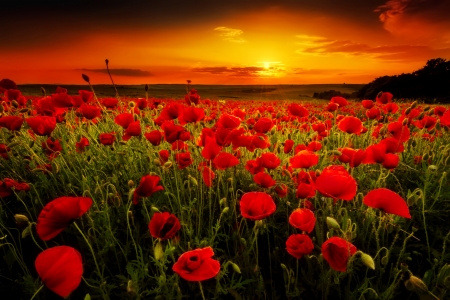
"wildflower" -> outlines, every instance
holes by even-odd
[[[205,248],[197,249],[185,252],[178,258],[177,262],[173,265],[172,270],[185,280],[190,281],[203,281],[215,277],[219,273],[220,269],[220,262],[211,258],[214,254],[212,247],[207,247]]]

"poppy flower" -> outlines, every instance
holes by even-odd
[[[312,152],[312,151],[308,149],[308,147],[304,144],[299,144],[295,146],[294,150],[294,154],[297,155],[300,151],[304,150],[308,150]]]
[[[174,215],[167,212],[159,213],[161,212],[156,212],[152,217],[148,225],[150,233],[153,237],[163,240],[172,238],[176,233],[177,231],[181,229],[181,225],[178,218]]]
[[[122,128],[127,129],[129,125],[133,122],[134,122],[134,118],[133,114],[129,113],[121,113],[115,117],[114,122],[122,127]]]
[[[264,188],[269,188],[275,185],[276,183],[276,181],[268,174],[264,172],[258,172],[253,178],[254,182],[258,184],[260,186]]]
[[[318,151],[322,148],[322,144],[321,143],[316,141],[313,141],[309,143],[307,147],[307,150],[314,152]]]
[[[167,121],[160,125],[164,132],[164,136],[166,141],[171,144],[177,140],[187,141],[190,137],[190,134],[184,127],[179,125],[175,125],[173,122]]]
[[[85,137],[81,137],[80,141],[78,142],[76,142],[76,150],[79,154],[80,153],[84,152],[86,146],[89,146],[89,140]]]
[[[40,136],[47,136],[51,134],[55,128],[56,126],[56,119],[55,117],[45,116],[39,116],[35,117],[30,117],[25,119],[25,120],[31,128],[33,130],[34,134],[36,134]]]
[[[304,107],[303,106],[298,104],[293,103],[288,106],[288,112],[292,115],[298,117],[307,117],[309,114],[308,110]]]
[[[369,192],[364,198],[363,201],[364,204],[370,207],[379,209],[387,213],[394,214],[406,218],[410,219],[411,217],[406,201],[398,194],[388,189],[384,188],[379,188]]]
[[[52,159],[58,156],[61,151],[62,151],[62,147],[59,140],[50,138],[49,137],[46,141],[42,142],[42,146],[46,154],[52,158]]]
[[[109,109],[115,108],[116,107],[118,103],[118,99],[114,98],[103,98],[101,104],[102,102],[102,105]]]
[[[178,258],[177,262],[173,265],[172,270],[185,280],[190,281],[203,281],[215,277],[219,273],[220,269],[220,262],[212,258],[214,252],[211,247],[204,247],[206,248],[197,249],[185,252]]]
[[[397,112],[399,108],[397,104],[390,102],[392,103],[388,103],[383,106],[383,109],[386,114],[389,113],[395,113]]]
[[[150,132],[144,134],[145,138],[154,146],[158,146],[161,142],[163,136],[161,132],[158,130],[154,130]]]
[[[66,93],[56,93],[51,95],[51,102],[53,107],[56,108],[69,108],[74,106],[75,104],[75,102],[73,98]]]
[[[187,123],[196,123],[202,120],[205,116],[205,112],[203,108],[189,107],[185,107],[183,113],[179,119],[181,125],[183,125]]]
[[[201,171],[203,180],[205,184],[207,187],[211,187],[215,178],[215,174],[209,167],[205,166],[199,166],[199,168],[197,168]]]
[[[222,114],[217,122],[217,127],[222,128],[233,129],[239,127],[241,122],[241,119],[235,116],[227,114]]]
[[[271,130],[274,125],[271,119],[265,117],[261,117],[254,125],[253,130],[254,130],[259,133],[266,133]]]
[[[125,131],[125,133],[122,138],[124,141],[128,141],[131,137],[136,136],[141,136],[142,131],[139,120],[136,121],[132,122],[131,122],[128,126]]]
[[[254,175],[260,172],[263,172],[264,170],[264,166],[263,168],[262,162],[260,158],[259,158],[255,160],[247,160],[245,167],[245,169],[249,171],[252,175]]]
[[[375,105],[373,101],[371,100],[362,100],[361,102],[363,107],[367,109],[369,109],[373,108],[374,104]]]
[[[83,272],[82,258],[80,252],[73,248],[68,246],[57,246],[45,250],[36,257],[35,264],[36,270],[44,285],[58,295],[65,298],[69,296],[80,284]]]
[[[288,161],[290,161],[290,165],[294,168],[309,168],[309,167],[317,165],[319,159],[318,155],[308,150],[302,150],[297,154]]]
[[[183,169],[189,166],[193,163],[190,152],[183,152],[181,153],[176,153],[175,156],[175,161],[176,161],[178,165],[178,169]]]
[[[274,169],[278,167],[280,165],[281,161],[274,153],[270,153],[263,153],[260,158],[262,166],[265,168],[270,169]]]
[[[308,233],[311,233],[314,228],[316,220],[314,213],[310,210],[306,208],[298,208],[292,212],[289,218],[289,221],[290,225],[300,230],[304,231]]]
[[[333,198],[335,200],[339,199],[348,201],[353,199],[356,195],[357,185],[356,180],[347,172],[343,166],[332,165],[327,167],[323,170],[321,174],[316,180],[315,184],[318,191],[325,196]]]
[[[155,121],[156,125],[161,125],[166,121],[177,119],[183,112],[183,106],[177,103],[171,103],[166,106],[165,106],[160,115]]]
[[[355,167],[359,166],[362,162],[366,155],[365,151],[361,149],[354,149],[347,147],[343,148],[338,148],[338,150],[342,153],[339,157],[338,155],[338,160],[343,163],[349,163],[350,167],[354,168]]]
[[[6,197],[12,194],[13,192],[12,188],[14,188],[14,190],[18,191],[22,190],[27,191],[30,189],[29,185],[25,183],[19,183],[12,179],[8,178],[4,178],[2,182],[0,179],[0,198],[5,197]]]
[[[2,88],[6,90],[11,89],[17,89],[17,85],[13,80],[7,79],[6,78],[1,80],[0,81],[0,88]]]
[[[398,121],[397,122],[393,122],[389,123],[388,127],[388,131],[392,136],[394,138],[402,142],[408,141],[410,137],[410,131],[408,127],[408,126],[402,124],[402,122]]]
[[[98,107],[94,105],[83,104],[79,109],[79,111],[83,116],[85,118],[89,120],[91,120],[101,116],[101,109]]]
[[[363,127],[362,123],[360,119],[352,116],[347,116],[342,119],[338,124],[338,128],[342,131],[351,134],[358,134],[358,135],[362,132],[363,128]]]
[[[16,131],[20,130],[24,120],[22,117],[14,116],[2,116],[4,117],[0,117],[0,128],[3,127],[4,127],[11,131]]]
[[[381,113],[379,109],[375,107],[366,111],[366,113],[365,113],[368,119],[374,120],[375,119],[380,119],[381,117]]]
[[[382,104],[386,104],[392,101],[393,95],[391,93],[387,92],[380,92],[376,97],[376,102]]]
[[[221,152],[214,158],[213,162],[216,168],[220,170],[224,170],[231,167],[235,166],[239,164],[239,159],[238,159],[233,155],[229,153],[225,152]]]
[[[284,146],[283,152],[286,154],[290,153],[294,145],[294,141],[290,139],[289,139],[285,141]]]
[[[2,159],[8,160],[9,158],[8,153],[10,150],[10,148],[5,144],[0,144],[0,156],[4,158]]]
[[[168,150],[164,149],[158,152],[158,154],[161,164],[163,164],[168,161],[169,157],[170,154]]]
[[[81,96],[82,101],[86,103],[89,102],[92,97],[93,99],[93,92],[88,90],[80,90],[78,91],[80,98]]]
[[[161,190],[165,190],[164,189],[163,187],[158,185],[159,181],[160,181],[160,177],[156,175],[146,175],[141,178],[141,180],[139,186],[134,190],[133,197],[133,204],[136,205],[139,203],[139,198],[145,197],[149,197],[154,193]]]
[[[332,237],[325,241],[322,245],[322,254],[325,260],[329,263],[330,267],[337,271],[346,272],[347,268],[347,264],[350,257],[351,256],[356,253],[357,249],[354,245],[347,241],[339,237]]]
[[[215,158],[220,152],[222,149],[223,148],[216,143],[216,139],[213,137],[206,136],[205,146],[204,147],[201,153],[202,156],[207,160],[211,160]]]
[[[93,203],[91,198],[85,197],[59,197],[47,203],[39,214],[36,227],[37,232],[40,238],[45,241],[52,239],[70,225],[71,222],[80,217],[89,210]]]
[[[394,169],[398,166],[400,158],[399,157],[397,154],[387,153],[386,154],[382,163],[382,166],[387,169]]]
[[[314,249],[314,247],[313,243],[311,239],[308,235],[304,234],[294,234],[290,236],[289,237],[286,242],[286,249],[289,254],[298,259],[302,258],[303,255],[307,255],[311,253]]]
[[[334,102],[330,102],[326,107],[326,110],[329,112],[333,112],[337,110],[339,108],[339,104]]]
[[[196,105],[199,103],[200,99],[200,97],[196,89],[191,89],[189,92],[189,94],[185,95],[185,102],[189,105],[193,104],[192,103]]]
[[[244,218],[252,220],[260,220],[265,218],[271,215],[275,212],[276,208],[275,202],[273,200],[271,196],[263,192],[249,192],[244,194],[241,198],[240,202],[240,206],[241,214]]]
[[[112,145],[114,142],[116,138],[114,131],[113,133],[103,133],[99,135],[99,140],[101,144],[106,145]]]
[[[282,198],[286,197],[288,193],[288,189],[287,185],[283,184],[280,184],[275,187],[275,191],[280,198]]]
[[[330,101],[331,103],[335,103],[339,105],[339,108],[341,108],[348,105],[348,103],[347,99],[344,98],[339,96],[334,96],[336,97],[332,97]]]

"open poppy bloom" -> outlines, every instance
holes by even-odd
[[[56,119],[55,117],[45,116],[39,116],[35,117],[30,117],[25,119],[25,120],[31,128],[33,130],[34,134],[36,134],[40,136],[47,136],[51,134],[55,128],[56,126]]]
[[[154,146],[158,146],[161,142],[163,136],[161,132],[158,130],[154,130],[150,132],[144,134],[145,138]]]
[[[11,131],[16,131],[20,130],[24,120],[22,117],[14,116],[2,116],[4,117],[0,117],[0,128],[3,127],[4,127]]]
[[[352,116],[347,116],[342,119],[338,124],[338,128],[342,131],[351,134],[355,134],[359,135],[362,131],[363,129],[363,125],[360,119]]]
[[[201,165],[197,168],[201,171],[203,180],[205,184],[207,187],[211,187],[215,178],[215,173],[208,167],[204,165]]]
[[[350,201],[354,198],[356,194],[357,186],[356,180],[346,171],[344,167],[332,165],[327,167],[323,170],[321,174],[316,180],[315,184],[318,191],[325,196],[330,197],[335,201],[338,199]]]
[[[101,109],[98,107],[94,105],[83,104],[79,109],[79,111],[83,116],[85,118],[89,120],[91,120],[97,117],[101,116]]]
[[[275,202],[273,200],[271,196],[263,192],[248,192],[243,195],[240,201],[240,205],[241,215],[245,218],[252,220],[260,220],[265,218],[271,215],[275,212],[276,208]]]
[[[139,185],[135,190],[133,196],[133,204],[137,205],[139,200],[139,198],[145,197],[149,197],[154,193],[161,190],[165,190],[164,189],[163,187],[158,185],[159,181],[160,181],[160,177],[156,175],[146,175],[141,178],[141,180]]]
[[[100,143],[106,146],[108,145],[112,145],[116,139],[115,134],[114,132],[110,133],[103,133],[99,135],[99,139]]]
[[[38,255],[35,261],[35,268],[45,286],[60,296],[65,298],[69,296],[80,284],[83,272],[82,258],[80,253],[74,248],[67,246],[57,246],[45,250]]]
[[[286,249],[289,254],[298,259],[300,259],[303,255],[307,255],[311,253],[314,249],[314,247],[313,243],[311,239],[308,235],[304,234],[294,234],[290,236],[289,237],[286,242]]]
[[[179,276],[188,281],[203,281],[215,277],[219,273],[220,269],[220,262],[212,258],[214,252],[211,247],[204,247],[206,248],[197,249],[183,253],[178,259],[176,263],[173,265],[172,270],[178,274]]]
[[[46,204],[40,213],[38,217],[36,228],[38,234],[41,239],[45,241],[52,239],[70,225],[71,222],[80,217],[89,210],[93,203],[91,198],[85,197],[59,197]]]
[[[276,182],[272,177],[271,175],[266,173],[263,171],[258,173],[253,177],[254,182],[258,184],[260,186],[264,188],[269,188],[275,185],[276,183]]]
[[[181,225],[178,219],[175,215],[171,214],[168,212],[164,212],[162,213],[156,212],[152,217],[148,225],[150,233],[153,237],[163,240],[172,238],[181,227]]]
[[[354,245],[340,237],[332,237],[325,241],[322,245],[322,254],[324,258],[330,265],[330,267],[337,271],[346,272],[347,268],[347,264],[350,256],[356,253],[357,249]]]
[[[308,233],[311,233],[314,228],[316,220],[314,213],[310,210],[306,208],[298,208],[292,212],[289,218],[289,221],[290,225],[300,230],[304,231]]]
[[[364,204],[370,207],[379,209],[387,213],[394,214],[406,218],[410,219],[411,217],[406,201],[402,197],[396,193],[388,189],[384,188],[379,188],[369,192],[364,198],[363,201]]]
[[[289,159],[292,168],[308,168],[310,167],[318,164],[319,156],[311,151],[307,150],[302,150],[299,152],[293,157]]]
[[[229,153],[225,152],[221,152],[214,158],[213,162],[217,169],[222,170],[235,166],[239,164],[239,159],[238,159],[233,155]]]

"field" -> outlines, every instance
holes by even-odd
[[[108,86],[94,86],[95,94],[86,86],[54,87],[44,86],[46,95],[40,94],[40,86],[3,90],[0,124],[0,292],[16,293],[18,299],[222,299],[450,299],[450,268],[449,239],[450,187],[447,173],[450,165],[450,108],[443,106],[398,101],[389,92],[381,93],[375,99],[353,102],[337,96],[327,101],[306,101],[312,93],[332,89],[350,93],[358,87],[324,87],[265,86],[263,91],[243,91],[254,87],[218,86],[215,90],[200,86],[186,94],[185,86],[150,86],[147,94],[143,86],[119,88],[118,94]]]

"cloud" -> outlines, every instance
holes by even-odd
[[[269,68],[257,66],[233,67],[220,66],[218,67],[198,67],[190,69],[192,72],[205,73],[225,75],[232,77],[277,77],[284,73],[284,69],[281,64],[279,65],[270,66]]]
[[[235,29],[226,27],[216,27],[214,30],[220,33],[218,35],[224,37],[224,40],[237,43],[243,43],[247,41],[240,36],[243,34],[243,31],[239,29]]]
[[[395,45],[371,46],[364,43],[360,43],[349,40],[333,40],[325,38],[304,36],[300,36],[300,42],[296,43],[302,46],[302,48],[297,50],[296,53],[307,55],[326,56],[332,54],[340,54],[348,56],[364,56],[375,59],[386,61],[404,62],[417,61],[421,61],[429,59],[433,57],[450,57],[450,48],[444,48],[434,49],[429,46],[421,45],[411,45],[407,44],[399,45]]]
[[[121,76],[134,77],[142,77],[153,76],[153,74],[148,71],[144,71],[139,69],[109,69],[112,76],[113,75]],[[76,69],[78,70],[94,72],[101,73],[108,73],[106,69],[88,69],[85,68],[81,69]]]

